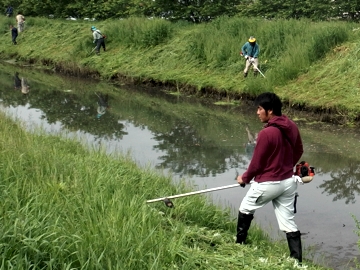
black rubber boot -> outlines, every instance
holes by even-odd
[[[244,214],[239,211],[238,217],[237,230],[237,236],[236,243],[243,244],[244,244],[247,237],[248,231],[250,227],[251,222],[254,216],[252,215],[254,214]]]
[[[297,232],[292,232],[286,233],[287,241],[288,241],[288,245],[290,252],[290,257],[297,259],[301,264],[302,260],[302,250],[301,239],[301,235],[300,231],[295,231]]]

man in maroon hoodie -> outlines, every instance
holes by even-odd
[[[282,104],[279,98],[276,94],[267,92],[259,95],[254,102],[257,107],[257,114],[261,122],[266,123],[263,129],[259,132],[253,156],[248,168],[243,175],[237,177],[238,184],[249,184],[252,179],[251,187],[242,201],[239,209],[237,229],[237,238],[236,243],[245,243],[248,231],[255,211],[271,201],[273,205],[280,230],[285,231],[290,251],[290,257],[297,259],[301,264],[302,260],[302,250],[300,232],[294,220],[294,204],[297,186],[297,182],[293,176],[293,169],[299,160],[303,153],[303,147],[301,137],[298,129],[295,123],[281,113]]]

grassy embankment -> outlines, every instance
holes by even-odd
[[[288,251],[286,246],[278,243],[274,246],[264,239],[261,232],[253,228],[250,237],[252,245],[242,247],[233,244],[234,222],[229,220],[228,216],[205,202],[199,195],[182,201],[182,205],[172,210],[157,205],[155,211],[151,211],[143,204],[146,198],[182,192],[183,188],[170,187],[170,179],[158,176],[149,171],[141,171],[129,161],[125,160],[118,161],[99,153],[90,154],[79,146],[71,142],[65,143],[58,138],[36,137],[25,133],[7,120],[2,119],[2,152],[4,182],[3,201],[3,262],[24,269],[31,263],[46,267],[50,264],[53,269],[87,266],[94,268],[143,269],[159,269],[172,267],[186,269],[202,268],[207,269],[239,269],[246,265],[251,269],[291,269],[292,263],[285,260]],[[159,210],[165,211],[164,217],[158,214]],[[309,269],[323,269],[312,265]],[[69,60],[69,66],[77,67]],[[16,170],[20,165],[21,171]]]
[[[57,69],[82,74],[91,74],[105,79],[126,77],[136,80],[169,83],[181,90],[191,89],[192,93],[211,93],[216,95],[225,96],[229,99],[241,96],[253,96],[260,92],[267,90],[275,91],[291,105],[309,108],[314,110],[330,112],[344,122],[356,122],[360,114],[357,58],[359,49],[356,42],[359,38],[358,31],[353,31],[357,24],[338,22],[322,22],[314,23],[306,20],[288,21],[283,20],[273,21],[266,21],[259,19],[223,18],[208,24],[199,25],[173,24],[164,20],[154,20],[134,18],[126,20],[112,20],[93,23],[81,21],[65,21],[34,18],[27,18],[25,33],[20,33],[18,46],[12,46],[8,24],[13,21],[2,16],[0,23],[4,30],[4,37],[0,42],[0,54],[2,58],[14,57],[21,60],[57,65]],[[244,62],[239,55],[240,48],[250,35],[255,35],[261,47],[261,69],[266,75],[266,80],[261,77],[243,79],[242,74]],[[93,54],[89,54],[93,47],[90,27],[94,24],[107,35],[107,52],[98,57]]]
[[[250,245],[234,245],[235,222],[228,213],[208,203],[204,196],[195,196],[179,199],[176,208],[168,209],[162,203],[146,204],[145,200],[166,194],[175,194],[189,190],[183,183],[175,187],[171,182],[171,177],[160,176],[149,169],[140,169],[130,160],[125,157],[114,156],[110,157],[101,151],[86,151],[79,143],[39,133],[37,135],[28,133],[16,124],[1,115],[0,120],[0,157],[2,161],[0,172],[2,178],[1,201],[1,269],[166,269],[259,269],[293,269],[293,262],[287,259],[288,250],[285,243],[271,243],[258,228],[252,227],[249,237]],[[309,269],[325,269],[308,262]]]

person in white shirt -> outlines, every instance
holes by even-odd
[[[94,37],[93,43],[96,43],[96,46],[95,51],[98,56],[100,53],[100,47],[102,47],[104,51],[106,50],[104,36],[100,31],[101,30],[97,29],[94,25],[93,27],[92,25],[91,30],[93,34],[93,39]]]
[[[20,13],[22,12],[18,12],[17,16],[16,17],[17,26],[18,32],[22,32],[24,31],[24,27],[25,17]]]

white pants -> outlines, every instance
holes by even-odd
[[[24,22],[18,22],[17,27],[18,25],[18,32],[23,32],[24,30]]]
[[[280,230],[286,232],[293,232],[298,231],[297,225],[295,224],[294,217],[295,217],[294,210],[294,206],[295,194],[297,187],[297,183],[295,182],[293,177],[280,181],[275,181],[259,183],[256,182],[252,183],[250,188],[246,195],[242,201],[240,206],[239,211],[244,214],[254,214],[256,210],[262,207],[268,203],[272,200],[273,206]]]
[[[248,73],[249,70],[252,65],[256,66],[256,68],[258,68],[258,64],[259,64],[258,58],[255,58],[253,64],[247,59],[246,61],[245,70],[244,68],[244,73]],[[257,73],[257,71],[253,66],[254,71],[256,71]]]

